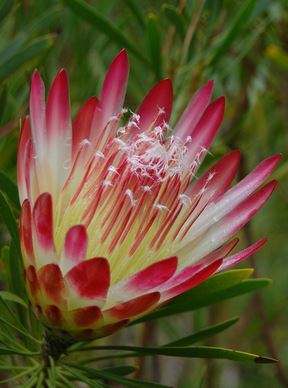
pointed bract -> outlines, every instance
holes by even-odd
[[[37,69],[35,70],[32,77],[29,106],[30,110],[31,128],[37,149],[37,153],[43,151],[45,140],[46,129],[45,116],[45,89],[44,84]]]
[[[73,158],[75,158],[80,146],[85,142],[89,142],[91,134],[92,127],[92,123],[95,112],[99,103],[98,99],[95,97],[91,97],[83,106],[79,111],[73,123],[72,130],[73,130],[72,141],[73,141],[72,146],[72,150]]]
[[[164,283],[173,276],[177,268],[178,261],[177,257],[173,257],[163,260],[159,261],[156,263],[152,264],[148,267],[137,273],[127,280],[125,287],[130,291],[138,292],[142,292],[150,290],[159,286]]]
[[[193,132],[207,107],[211,98],[213,87],[214,81],[210,80],[199,90],[195,93],[189,104],[183,113],[176,125],[175,130],[175,134],[184,141],[188,136],[193,136]]]
[[[123,105],[126,92],[129,70],[129,65],[128,58],[126,50],[122,50],[114,60],[110,66],[104,81],[100,97],[100,100],[102,104],[103,123],[105,123],[113,116],[117,115],[121,110]]]
[[[126,302],[118,304],[110,309],[111,310],[104,311],[104,315],[119,320],[137,317],[148,310],[159,301],[160,297],[160,292],[151,292],[153,293],[146,294],[135,298]]]
[[[133,132],[140,133],[158,126],[165,122],[168,123],[172,109],[173,95],[172,82],[168,79],[164,79],[155,85],[148,93],[139,107],[136,112],[139,116],[139,121],[138,128]]]
[[[201,118],[193,131],[193,136],[189,134],[192,138],[191,144],[190,144],[188,156],[187,155],[188,160],[193,161],[197,157],[197,163],[200,163],[203,158],[201,154],[203,151],[203,156],[206,153],[218,131],[224,115],[225,103],[225,97],[219,97],[206,108]],[[200,155],[199,157],[196,156]]]

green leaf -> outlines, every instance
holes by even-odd
[[[36,388],[42,388],[43,386],[44,379],[45,377],[43,371],[41,371],[40,374],[38,374],[37,384],[36,384]],[[34,388],[35,386],[35,385],[31,385],[31,388]]]
[[[71,380],[67,378],[62,374],[64,373],[59,373],[59,370],[58,373],[58,378],[60,382],[61,380],[62,385],[60,386],[63,386],[65,388],[71,388]],[[41,386],[39,386],[39,388],[43,387]]]
[[[176,8],[172,5],[165,4],[162,8],[164,12],[165,16],[166,16],[170,23],[174,25],[175,29],[179,35],[182,40],[184,40],[186,32],[186,28],[185,27],[186,23],[185,19],[178,9]]]
[[[92,7],[82,0],[63,0],[64,4],[74,12],[78,16],[90,24],[96,29],[107,36],[110,40],[116,43],[121,47],[125,47],[131,51],[135,55],[140,59],[145,62],[147,62],[146,58],[142,54],[122,33],[121,31],[114,26],[114,24],[107,19],[100,13],[96,9],[96,7]]]
[[[12,239],[18,246],[18,250],[20,255],[20,250],[18,234],[18,229],[17,224],[12,211],[6,199],[0,190],[0,216],[7,227],[8,230]]]
[[[158,310],[139,319],[131,323],[132,325],[149,320],[157,319],[161,317],[167,316],[178,313],[194,310],[206,306],[211,305],[222,300],[229,298],[229,292],[231,292],[231,287],[239,283],[252,274],[253,269],[238,269],[220,273],[215,275],[194,288],[176,297],[168,304]]]
[[[0,384],[2,384],[20,379],[21,382],[23,376],[31,374],[31,375],[30,379],[25,383],[27,384],[21,384],[21,387],[25,388],[29,388],[34,386],[33,385],[27,383],[33,379],[33,380],[37,381],[37,377],[41,369],[41,366],[38,364],[28,368],[26,367],[24,371],[18,374],[4,380],[2,380],[1,379]],[[36,376],[36,380],[35,379]]]
[[[2,88],[0,96],[0,123],[1,125],[5,123],[3,123],[3,118],[7,102],[7,86],[5,83],[4,86]]]
[[[249,293],[268,286],[272,283],[271,279],[263,278],[260,278],[256,279],[248,279],[243,281],[239,284],[234,286],[229,289],[227,294],[223,292],[218,294],[215,298],[215,303],[223,300],[242,295]]]
[[[54,40],[52,35],[47,35],[38,38],[27,44],[23,46],[17,47],[17,51],[13,52],[5,61],[1,61],[0,70],[0,81],[1,81],[8,77],[26,63],[35,58],[47,52],[47,50],[51,48]]]
[[[143,27],[145,26],[145,22],[140,8],[139,6],[139,2],[137,2],[134,0],[123,0],[130,9],[136,18],[142,28]]]
[[[169,306],[168,304],[167,307],[153,313],[148,316],[149,320],[171,315],[178,313],[195,310],[204,307],[217,303],[221,302],[228,299],[248,293],[252,292],[270,285],[272,281],[269,279],[247,279],[249,280],[244,280],[240,283],[226,289],[216,292],[208,298],[205,297],[193,300],[194,299],[189,300],[189,296],[184,303],[177,305],[174,299]],[[143,317],[145,321],[147,317]],[[142,319],[141,319],[136,322],[138,322]]]
[[[11,326],[5,325],[1,325],[0,332],[0,342],[2,345],[14,350],[19,351],[25,351],[27,350],[22,344],[20,340],[19,342],[19,337],[12,328]]]
[[[193,297],[195,304],[202,304],[202,302],[205,298],[205,300],[217,292],[228,289],[232,286],[240,283],[245,279],[249,278],[252,274],[254,270],[249,268],[245,269],[238,269],[222,272],[219,273],[208,279],[196,287],[185,293],[180,295],[172,300],[174,304],[186,302],[188,298]]]
[[[15,56],[20,49],[25,45],[26,41],[26,35],[22,34],[17,36],[16,36],[13,41],[10,42],[2,51],[0,57],[0,69],[3,64],[4,64],[14,56]]]
[[[17,185],[12,181],[10,177],[9,177],[2,171],[0,171],[0,190],[7,195],[7,198],[14,204],[17,209],[19,209],[20,205],[19,200]]]
[[[26,307],[24,310],[22,304],[19,306],[15,306],[21,308],[20,313],[18,308],[15,312],[13,308],[11,308],[9,304],[5,299],[0,297],[0,321],[2,321],[3,325],[1,325],[2,330],[5,326],[10,333],[12,328],[13,335],[15,335],[15,330],[22,335],[35,343],[39,344],[41,342],[34,337],[33,337],[20,320],[22,311],[25,313],[27,313]],[[27,319],[27,314],[23,314]],[[14,294],[13,297],[14,300]]]
[[[23,267],[22,258],[19,240],[18,233],[18,227],[12,211],[6,199],[0,190],[0,217],[4,223],[6,225],[12,239],[9,255],[8,266],[9,271],[8,276],[10,282],[11,290],[20,297],[26,295],[23,275],[24,271]]]
[[[57,21],[57,20],[63,11],[63,7],[59,4],[55,4],[57,5],[50,7],[46,10],[44,12],[44,9],[40,15],[39,13],[36,19],[32,19],[33,23],[31,25],[27,26],[27,32],[30,36],[34,35],[39,34],[39,32],[47,30],[51,26],[53,22]]]
[[[48,382],[49,388],[56,388],[57,375],[56,370],[54,359],[51,357],[49,357],[50,365],[48,371]]]
[[[230,76],[228,75],[234,72],[235,72],[235,68],[240,62],[252,49],[259,39],[259,36],[264,32],[267,27],[267,24],[263,22],[264,23],[259,23],[259,24],[253,31],[246,39],[242,39],[241,43],[241,47],[238,54],[234,59],[230,61],[230,66],[220,70],[222,71],[224,76]]]
[[[150,60],[157,80],[160,80],[162,77],[162,68],[161,39],[159,27],[159,23],[156,14],[149,14],[147,18],[146,26],[147,40],[148,51],[150,56]]]
[[[222,35],[216,45],[213,51],[212,57],[210,60],[210,65],[214,64],[234,41],[236,37],[240,35],[243,28],[247,27],[248,21],[251,16],[254,9],[256,0],[246,0],[242,5],[237,11],[235,16],[231,22],[229,27],[225,29]]]
[[[133,366],[121,365],[112,367],[106,368],[104,368],[99,370],[100,372],[116,374],[117,375],[124,376],[133,373],[137,370],[137,368]]]
[[[16,313],[7,302],[4,298],[0,298],[0,316],[2,319],[6,319],[6,320],[15,324],[17,321],[18,317]]]
[[[14,1],[12,0],[3,0],[1,1],[0,10],[0,21],[2,21],[9,13],[12,8]]]
[[[24,355],[22,356],[32,357],[40,355],[40,352],[31,352],[19,351],[15,349],[6,348],[2,347],[0,347],[0,355]]]
[[[41,342],[35,338],[28,332],[27,332],[25,328],[21,328],[17,325],[15,325],[10,322],[6,320],[1,317],[0,318],[0,322],[1,322],[11,328],[23,335],[25,337],[31,340],[32,340],[38,344],[42,343]]]
[[[197,342],[205,340],[225,330],[236,323],[239,319],[239,317],[236,317],[229,320],[224,321],[219,324],[214,325],[190,335],[169,343],[164,346],[171,347],[172,347],[177,346],[175,347],[184,346],[189,346]]]
[[[38,370],[29,378],[28,382],[27,380],[24,384],[21,384],[21,388],[43,388],[43,384],[44,377],[43,372],[40,372],[40,374]]]
[[[99,378],[108,379],[112,381],[116,382],[124,386],[138,388],[169,388],[166,386],[162,385],[144,381],[128,379],[118,375],[102,370],[86,367],[79,365],[73,364],[69,364],[70,367],[73,367],[81,370],[87,373],[89,377],[94,378]]]
[[[26,366],[18,366],[7,364],[3,365],[0,365],[0,370],[23,370],[27,368]]]
[[[82,350],[120,350],[130,352],[136,352],[140,355],[144,356],[161,355],[169,356],[173,357],[194,358],[204,358],[225,359],[237,361],[253,361],[257,363],[273,363],[277,360],[267,357],[263,357],[255,354],[239,351],[217,347],[202,346],[182,347],[148,347],[126,346],[114,346],[98,346],[82,348]]]
[[[130,352],[128,353],[120,353],[100,356],[89,358],[82,360],[81,361],[81,365],[87,365],[87,364],[106,360],[110,360],[121,359],[137,357],[141,357],[142,356],[136,353]],[[77,349],[80,351],[84,351],[86,349],[82,348]],[[77,350],[69,350],[68,353],[70,352],[74,352]]]
[[[24,281],[24,271],[21,253],[19,251],[19,243],[17,240],[16,244],[13,239],[10,246],[9,257],[9,275],[11,282],[11,287],[12,285],[11,291],[20,297],[26,296],[26,291]]]
[[[0,298],[4,299],[5,300],[17,303],[22,305],[23,307],[28,308],[27,304],[26,303],[23,299],[16,295],[8,291],[0,291]]]
[[[93,380],[89,379],[86,375],[80,372],[75,368],[73,368],[72,370],[71,365],[65,365],[65,371],[67,371],[69,376],[70,377],[74,377],[78,380],[82,382],[85,382],[89,387],[96,388],[102,388],[103,386],[100,382]]]

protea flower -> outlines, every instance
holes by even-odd
[[[231,152],[200,177],[197,171],[220,125],[224,111],[224,96],[210,102],[213,85],[212,80],[197,91],[172,132],[168,123],[172,107],[172,86],[168,79],[163,80],[151,89],[135,113],[122,108],[124,99],[128,74],[128,61],[126,51],[121,51],[109,68],[99,98],[93,97],[88,100],[71,124],[67,76],[64,70],[60,71],[54,81],[45,106],[44,86],[37,70],[33,75],[30,98],[30,117],[26,117],[22,126],[18,156],[18,182],[21,202],[20,233],[28,293],[37,316],[50,328],[64,332],[75,338],[98,337],[107,335],[198,284],[215,273],[241,261],[254,252],[264,243],[265,238],[236,254],[229,254],[239,240],[231,237],[240,230],[263,205],[276,187],[273,181],[258,189],[275,168],[280,156],[272,156],[264,161],[242,181],[230,188],[239,164],[239,151]]]

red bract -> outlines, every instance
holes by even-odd
[[[264,239],[236,254],[230,254],[239,239],[230,240],[266,202],[276,185],[273,181],[258,189],[273,171],[279,161],[280,155],[269,157],[239,183],[230,188],[239,164],[239,152],[235,151],[224,157],[199,178],[197,171],[220,126],[224,112],[224,96],[210,102],[213,85],[211,80],[197,92],[172,131],[168,123],[172,107],[172,86],[169,80],[160,81],[147,95],[135,114],[122,108],[128,79],[128,61],[126,51],[121,51],[108,70],[99,99],[92,97],[84,105],[71,123],[67,76],[63,69],[57,75],[49,93],[46,106],[44,86],[38,72],[34,71],[30,97],[30,116],[23,121],[18,154],[18,182],[21,201],[20,233],[28,292],[37,316],[49,327],[65,331],[78,338],[98,337],[110,334],[121,327],[202,282],[216,272],[237,263],[253,253],[264,243]]]

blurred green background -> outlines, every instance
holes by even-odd
[[[228,388],[277,387],[288,386],[288,247],[286,243],[288,226],[288,162],[287,158],[288,138],[288,5],[286,0],[181,0],[177,1],[143,0],[67,0],[63,1],[43,0],[0,0],[0,167],[15,181],[16,154],[20,120],[28,111],[29,84],[33,69],[37,66],[48,86],[61,66],[69,72],[72,109],[74,115],[87,98],[98,93],[107,67],[121,48],[127,47],[131,66],[126,106],[134,110],[150,87],[161,78],[169,77],[173,80],[175,98],[172,125],[195,90],[209,79],[215,79],[215,96],[225,94],[227,103],[226,112],[222,129],[212,149],[213,156],[208,156],[204,167],[231,149],[241,149],[242,163],[239,179],[266,156],[278,152],[283,153],[282,163],[273,177],[279,180],[278,189],[264,209],[241,234],[244,242],[255,241],[263,236],[269,236],[269,241],[253,261],[244,266],[256,266],[256,274],[273,279],[273,285],[253,296],[237,298],[196,313],[165,320],[133,331],[129,329],[111,340],[144,345],[157,344],[162,338],[171,339],[198,327],[204,322],[209,324],[241,314],[240,322],[214,340],[213,344],[266,354],[279,359],[278,366],[233,363],[228,361],[206,361],[152,358],[142,362],[139,374],[143,377],[178,387],[221,387]],[[1,245],[6,244],[8,237],[5,228],[1,226]]]

